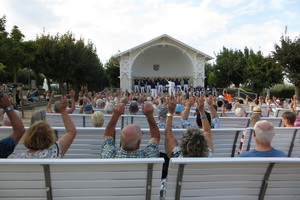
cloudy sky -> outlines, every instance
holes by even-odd
[[[300,34],[300,0],[294,0],[0,0],[0,18],[5,14],[7,18],[6,29],[9,33],[16,24],[25,36],[25,40],[34,40],[37,34],[48,33],[52,35],[65,33],[70,30],[78,40],[81,36],[86,40],[91,40],[96,46],[100,60],[104,63],[119,50],[124,51],[164,34],[168,35],[183,42],[213,57],[220,52],[223,46],[234,49],[242,49],[246,46],[256,51],[260,50],[267,56],[274,48],[274,43],[278,43],[287,26],[287,33],[293,39]]]

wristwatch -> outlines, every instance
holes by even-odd
[[[167,117],[172,117],[173,115],[174,114],[168,113],[167,112]]]
[[[9,106],[3,109],[5,112],[9,112],[9,111],[13,110],[13,107],[11,106]]]

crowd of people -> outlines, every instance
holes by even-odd
[[[101,147],[99,151],[99,158],[137,158],[164,157],[167,163],[169,158],[176,157],[214,157],[213,137],[211,133],[211,129],[219,128],[220,122],[217,112],[221,110],[223,117],[227,117],[226,112],[234,112],[241,117],[249,116],[242,106],[241,100],[231,101],[226,89],[218,96],[201,94],[188,89],[166,92],[160,91],[152,93],[151,89],[144,93],[138,91],[141,87],[132,92],[121,92],[119,88],[115,91],[108,91],[104,94],[88,91],[87,87],[82,87],[75,102],[75,90],[70,91],[68,97],[62,95],[59,101],[54,102],[55,92],[49,93],[49,100],[46,110],[38,110],[33,113],[30,127],[25,131],[22,121],[16,110],[14,110],[7,94],[1,93],[0,100],[0,107],[10,123],[2,126],[12,126],[12,133],[5,138],[0,140],[0,158],[63,158],[76,136],[76,128],[69,115],[73,113],[77,104],[80,108],[79,113],[91,114],[91,119],[95,127],[102,127],[104,123],[104,114],[110,114],[111,118],[106,127]],[[283,151],[273,148],[271,144],[274,134],[274,125],[263,118],[260,106],[263,102],[262,96],[250,103],[247,96],[245,105],[253,108],[250,118],[254,131],[255,149],[241,153],[239,157],[287,157]],[[141,114],[145,115],[150,129],[150,139],[146,148],[140,148],[141,141],[143,134],[139,124],[129,124],[122,129],[120,135],[121,141],[120,145],[114,144],[115,130],[118,120],[126,110],[128,104],[128,112],[133,115],[138,113],[141,106]],[[293,96],[288,104],[291,111],[282,114],[282,121],[285,127],[299,126],[298,119],[295,110],[297,106],[297,96]],[[46,113],[60,113],[66,132],[61,138],[57,138],[55,131],[47,122]],[[24,144],[28,151],[20,153],[13,153],[14,149],[23,136]],[[165,153],[159,152],[160,138],[160,128],[164,128],[165,142]],[[186,129],[178,142],[171,132],[177,128],[182,128]],[[266,97],[270,110],[272,102],[277,106],[282,106],[282,102]],[[195,108],[194,113],[196,117],[195,123],[189,120],[191,108]],[[173,124],[173,116],[181,116],[181,125]],[[173,80],[164,79],[170,86]],[[154,120],[157,114],[158,121]],[[166,172],[163,178],[167,176]]]
[[[75,103],[75,94],[74,89],[70,91],[68,97],[62,96],[60,100],[53,103],[55,92],[52,92],[49,96],[49,100],[46,111],[44,110],[35,111],[32,116],[31,125],[27,132],[33,133],[30,137],[26,135],[27,138],[35,139],[35,145],[38,144],[41,136],[35,136],[34,132],[45,132],[50,131],[48,135],[52,135],[51,128],[46,122],[46,113],[61,113],[67,132],[70,137],[66,137],[62,140],[58,139],[58,147],[62,146],[60,151],[63,156],[67,149],[65,146],[69,146],[76,134],[76,129],[72,121],[68,115],[74,112],[76,104],[81,106],[79,113],[91,114],[91,118],[95,127],[102,127],[104,123],[104,114],[108,114],[112,115],[111,120],[107,125],[106,131],[104,137],[106,143],[110,142],[111,135],[114,131],[118,119],[125,111],[126,105],[128,105],[128,112],[131,114],[137,114],[140,106],[142,111],[140,114],[144,114],[147,118],[151,134],[153,134],[151,141],[158,145],[159,143],[159,136],[157,129],[165,128],[165,135],[172,139],[172,129],[181,128],[186,128],[188,133],[195,133],[197,129],[204,131],[205,139],[210,148],[209,152],[213,152],[213,147],[211,138],[208,129],[213,128],[218,128],[220,123],[217,111],[221,109],[223,117],[229,117],[225,114],[234,110],[237,115],[243,117],[248,115],[242,107],[239,99],[234,102],[225,101],[226,90],[223,91],[224,96],[203,95],[193,92],[187,92],[184,96],[181,90],[170,95],[167,93],[158,93],[156,98],[149,93],[131,92],[126,91],[122,93],[118,88],[115,92],[109,91],[105,94],[88,91],[87,87],[82,87],[78,95],[78,101]],[[8,96],[2,93],[1,102],[3,102],[1,106],[4,115],[3,126],[14,126],[14,120],[21,120],[19,112],[13,109]],[[297,105],[296,95],[290,101],[291,112],[285,112],[282,116],[282,121],[285,127],[295,126],[299,126],[297,115],[295,113],[295,108]],[[252,122],[260,121],[263,116],[260,107],[263,101],[261,97],[253,100],[252,105],[246,96],[246,106],[254,106],[251,118]],[[130,137],[125,133],[132,133],[131,137],[138,138],[136,141],[140,141],[141,133],[138,124],[123,128],[121,135],[124,133],[123,141]],[[190,121],[189,118],[192,106],[195,108],[196,123]],[[181,124],[173,124],[171,119],[172,115],[181,116]],[[37,147],[29,146],[25,146],[29,149],[28,153],[46,148],[38,145]],[[42,142],[48,148],[54,144],[53,138],[46,142]],[[13,136],[9,138],[13,138],[16,145],[19,140]],[[172,154],[167,150],[168,158]],[[174,149],[174,144],[179,145],[175,142],[170,149]],[[159,116],[156,122],[154,115]],[[199,156],[195,150],[195,157]],[[93,111],[98,109],[102,109],[102,111]],[[178,153],[183,157],[183,152]],[[139,145],[135,144],[136,150]],[[66,142],[66,138],[71,138]],[[166,149],[170,148],[166,144]],[[272,101],[267,98],[266,101]],[[282,104],[279,101],[278,105]],[[2,142],[8,139],[3,139]],[[121,149],[126,151],[126,148]]]

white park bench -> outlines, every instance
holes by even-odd
[[[76,199],[81,200],[85,199],[104,200],[112,199],[125,200],[139,200],[144,199],[148,200],[152,199],[155,200],[159,199],[159,195],[162,170],[163,158],[140,158],[138,159],[2,159],[0,163],[0,199],[7,200],[67,200]]]
[[[170,158],[169,168],[167,180],[166,199],[171,200],[239,200],[241,199],[246,200],[300,200],[300,158]]]

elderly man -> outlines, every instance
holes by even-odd
[[[25,130],[22,121],[15,112],[7,95],[5,94],[0,94],[0,108],[1,108],[5,111],[7,115],[10,120],[13,130],[13,132],[7,137],[1,140],[0,141],[0,158],[6,158],[13,152],[15,147],[18,143],[22,137],[25,132]]]
[[[114,108],[113,114],[106,128],[104,135],[104,141],[101,148],[100,153],[100,158],[142,158],[159,157],[159,151],[158,146],[160,139],[160,132],[156,124],[155,120],[153,116],[153,107],[150,103],[146,103],[142,105],[142,110],[145,115],[147,119],[149,124],[151,137],[147,147],[145,149],[141,149],[140,146],[142,135],[141,129],[138,125],[132,124],[126,126],[122,129],[121,134],[121,148],[117,148],[114,143],[113,139],[117,122],[120,116],[124,113],[125,107],[123,103],[118,103]]]
[[[280,150],[275,149],[271,146],[271,142],[275,133],[274,132],[274,128],[273,124],[265,120],[257,121],[254,127],[254,139],[256,143],[256,145],[255,149],[245,152],[239,155],[239,157],[286,157],[286,154]]]

